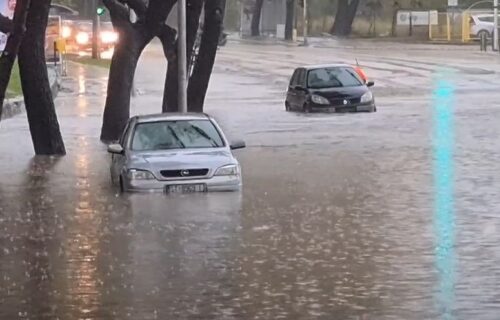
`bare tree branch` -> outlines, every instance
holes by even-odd
[[[122,26],[125,24],[130,24],[130,17],[128,9],[124,4],[116,0],[103,0],[103,4],[108,8],[111,18],[112,22],[114,26]]]
[[[163,47],[164,53],[168,61],[171,61],[176,58],[176,37],[177,33],[176,30],[165,24],[161,29],[158,35]]]
[[[125,4],[135,11],[136,15],[141,19],[143,19],[144,18],[147,11],[148,6],[146,2],[142,0],[119,0],[124,4]]]
[[[177,0],[150,0],[149,2],[148,9],[146,15],[146,23],[149,31],[156,35],[160,33],[165,24],[166,20]]]
[[[5,16],[1,14],[0,15],[0,32],[4,33],[6,34],[11,32],[13,25],[12,20]]]

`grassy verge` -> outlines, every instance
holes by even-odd
[[[17,62],[16,62],[13,67],[9,84],[7,89],[6,96],[7,98],[11,98],[15,97],[20,96],[22,95],[21,80],[20,82],[19,68]]]
[[[107,59],[92,59],[91,57],[74,55],[67,55],[67,60],[82,64],[95,66],[105,68],[110,68],[111,61]]]

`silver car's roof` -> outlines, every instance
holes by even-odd
[[[341,67],[345,67],[352,68],[352,66],[347,64],[341,63],[334,63],[332,64],[327,64],[313,65],[309,65],[301,67],[302,68],[308,70],[319,69],[328,68]]]
[[[211,118],[207,114],[199,113],[163,113],[159,114],[142,115],[134,117],[137,123],[143,123],[163,121],[178,121],[201,120],[210,120]]]

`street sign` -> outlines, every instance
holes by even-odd
[[[438,25],[438,12],[434,10],[430,11],[406,11],[402,10],[397,12],[397,25],[410,25],[410,13],[411,15],[411,25],[416,26],[428,26],[429,24],[434,25]]]
[[[448,0],[448,6],[451,7],[457,7],[458,5],[458,0]]]

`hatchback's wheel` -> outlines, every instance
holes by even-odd
[[[288,102],[286,102],[285,105],[285,109],[287,112],[291,111],[290,106]]]

